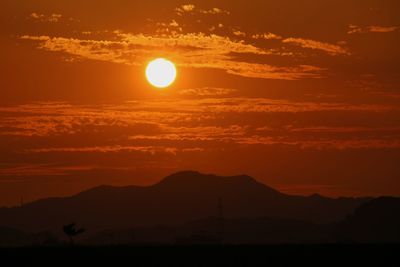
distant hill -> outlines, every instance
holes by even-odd
[[[107,229],[126,229],[134,227],[150,227],[158,225],[172,226],[211,217],[219,217],[221,212],[224,218],[229,219],[250,218],[261,218],[265,217],[286,220],[297,220],[312,223],[330,223],[342,220],[369,199],[363,198],[344,198],[332,199],[316,195],[308,197],[287,195],[279,192],[265,185],[246,175],[223,177],[190,171],[186,171],[173,174],[165,178],[159,183],[146,187],[134,186],[120,187],[102,186],[91,189],[70,197],[45,199],[33,202],[20,207],[0,209],[0,226],[10,227],[20,230],[30,232],[52,231],[60,234],[62,225],[75,222],[89,230],[88,234]]]
[[[390,242],[400,243],[400,198],[386,197],[381,197],[370,201],[356,209],[354,213],[350,215],[343,221],[338,224],[337,223],[335,235],[339,240],[350,242],[371,243],[392,243]]]

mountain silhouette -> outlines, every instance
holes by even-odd
[[[246,218],[259,218],[266,217],[290,220],[299,220],[312,223],[329,223],[342,220],[362,204],[370,199],[364,198],[343,198],[333,199],[315,195],[310,197],[286,195],[257,181],[253,178],[245,175],[224,177],[191,171],[185,171],[170,175],[152,186],[129,186],[123,187],[101,186],[85,191],[71,197],[42,199],[19,207],[0,209],[0,226],[9,227],[28,232],[53,231],[58,232],[61,226],[71,222],[77,222],[92,233],[107,229],[127,229],[133,227],[147,227],[159,225],[180,225],[185,223],[210,217],[217,217],[223,215],[225,219]]]
[[[397,243],[400,242],[400,198],[388,197],[379,197],[364,204],[359,207],[343,221],[336,226],[335,234],[339,240],[350,242],[369,243],[393,242]]]

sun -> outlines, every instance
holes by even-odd
[[[169,86],[175,81],[177,74],[176,68],[174,64],[170,61],[164,58],[158,58],[153,60],[147,65],[146,72],[146,77],[150,84],[158,88],[165,88]]]

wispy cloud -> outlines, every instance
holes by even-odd
[[[339,45],[321,42],[313,40],[300,38],[288,38],[281,41],[284,43],[289,43],[297,45],[302,47],[316,50],[320,50],[332,55],[348,55],[350,54],[347,49],[346,49]]]
[[[181,122],[193,123],[210,118],[215,119],[219,116],[224,117],[227,113],[231,114],[262,113],[270,114],[275,113],[291,113],[296,114],[308,112],[340,111],[347,112],[371,112],[375,113],[398,112],[399,106],[363,104],[333,103],[298,102],[260,98],[223,97],[223,98],[179,99],[158,99],[129,102],[122,105],[99,105],[95,106],[79,105],[74,105],[66,103],[41,103],[4,107],[0,107],[0,130],[0,135],[31,136],[43,136],[78,133],[81,127],[95,126],[100,127],[108,126],[117,127],[127,127],[149,125],[169,125]],[[215,90],[208,88],[207,90]]]
[[[229,11],[221,9],[222,8],[213,7],[215,8],[212,8],[208,10],[200,10],[200,13],[207,14],[225,14],[229,15],[230,13]]]
[[[247,44],[242,41],[234,41],[227,37],[212,34],[208,35],[202,33],[176,34],[169,35],[149,36],[141,34],[131,34],[116,32],[115,33],[119,40],[85,40],[70,38],[43,36],[32,36],[26,35],[19,38],[39,42],[39,47],[44,50],[63,52],[75,56],[93,60],[99,60],[131,65],[144,65],[148,60],[156,55],[166,55],[175,61],[177,65],[185,67],[222,69],[230,74],[253,78],[293,80],[307,78],[322,78],[323,69],[315,66],[304,65],[296,66],[279,67],[266,64],[247,62],[241,62],[234,59],[231,53],[242,54],[269,55],[271,51],[262,49],[251,44]]]
[[[396,26],[369,26],[361,27],[363,26],[354,25],[350,24],[352,25],[349,25],[348,34],[363,33],[387,33],[396,31],[399,28]]]
[[[190,12],[194,11],[196,7],[194,6],[196,5],[190,4],[183,4],[185,5],[181,5],[181,6],[176,8],[175,10],[179,16],[180,15],[181,15],[186,12]]]
[[[266,99],[226,98],[207,98],[205,99],[164,99],[127,103],[123,105],[86,106],[59,103],[35,104],[0,108],[0,136],[8,139],[12,136],[17,136],[22,140],[56,138],[64,140],[71,135],[69,146],[46,146],[20,147],[20,152],[31,153],[83,153],[111,153],[132,152],[154,154],[163,153],[172,154],[203,151],[216,147],[224,147],[224,144],[239,145],[282,145],[295,146],[304,149],[345,149],[400,148],[400,128],[394,126],[346,127],[319,125],[309,126],[305,125],[295,126],[286,120],[279,123],[271,121],[272,116],[283,116],[283,114],[292,114],[294,125],[300,113],[331,112],[347,112],[349,117],[353,113],[395,112],[395,108],[390,109],[386,106],[362,105],[353,105],[341,103],[303,103]],[[256,116],[272,122],[264,124],[253,123],[247,119]],[[219,146],[211,145],[207,142],[218,142]],[[88,135],[91,141],[88,145]]]
[[[179,95],[185,96],[204,97],[211,97],[226,96],[237,91],[238,90],[227,88],[223,88],[207,87],[204,87],[200,88],[193,88],[183,89],[178,92]]]
[[[52,153],[56,152],[69,153],[109,153],[132,152],[138,152],[154,154],[159,153],[164,153],[171,154],[175,155],[180,152],[188,152],[203,151],[203,149],[195,147],[182,148],[161,146],[129,146],[113,145],[111,146],[96,146],[74,147],[53,147],[45,148],[29,149],[24,152],[31,153]]]
[[[56,14],[54,13],[49,15],[41,14],[34,12],[30,14],[29,18],[31,19],[38,20],[44,22],[51,22],[56,23],[54,22],[58,22],[64,17],[60,14]]]
[[[186,13],[190,13],[209,14],[215,15],[218,14],[224,14],[229,15],[230,13],[229,11],[216,7],[214,7],[210,9],[204,9],[198,8],[193,4],[184,4],[179,7],[175,8],[175,12],[180,16],[181,16]]]
[[[246,37],[246,33],[242,31],[238,30],[234,30],[233,33],[235,36],[244,37]]]
[[[277,34],[269,32],[263,33],[248,34],[239,30],[233,30],[233,34],[240,37],[244,37],[248,36],[252,39],[259,40],[277,40],[284,44],[293,44],[302,48],[317,50],[327,53],[334,56],[339,55],[350,55],[350,52],[340,44],[333,44],[309,39],[301,38],[295,38],[291,37],[289,38],[285,38]]]
[[[280,40],[284,37],[282,37],[276,34],[268,32],[269,33],[259,33],[251,35],[251,38],[256,39],[275,40],[273,39],[277,40]]]
[[[335,150],[358,149],[400,149],[400,140],[393,139],[383,140],[379,138],[375,139],[349,139],[345,140],[341,139],[317,140],[296,140],[285,138],[263,137],[258,137],[254,136],[251,138],[247,138],[238,142],[242,144],[253,145],[282,145],[295,146],[304,149],[329,150]]]
[[[0,177],[5,176],[62,176],[70,174],[71,172],[82,171],[86,171],[91,170],[95,168],[94,166],[83,165],[69,166],[62,166],[51,164],[14,164],[12,165],[0,166]],[[0,182],[4,181],[0,178]]]

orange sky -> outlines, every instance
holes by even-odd
[[[148,185],[175,171],[190,169],[223,175],[248,174],[285,192],[300,194],[320,193],[332,196],[346,195],[400,195],[400,49],[400,32],[399,1],[387,0],[347,1],[341,0],[263,1],[138,1],[2,0],[0,4],[0,149],[0,205],[11,205],[43,197],[66,195],[100,184],[126,185],[131,184]],[[163,56],[175,62],[179,76],[173,86],[159,91],[147,83],[144,72],[147,61]]]

